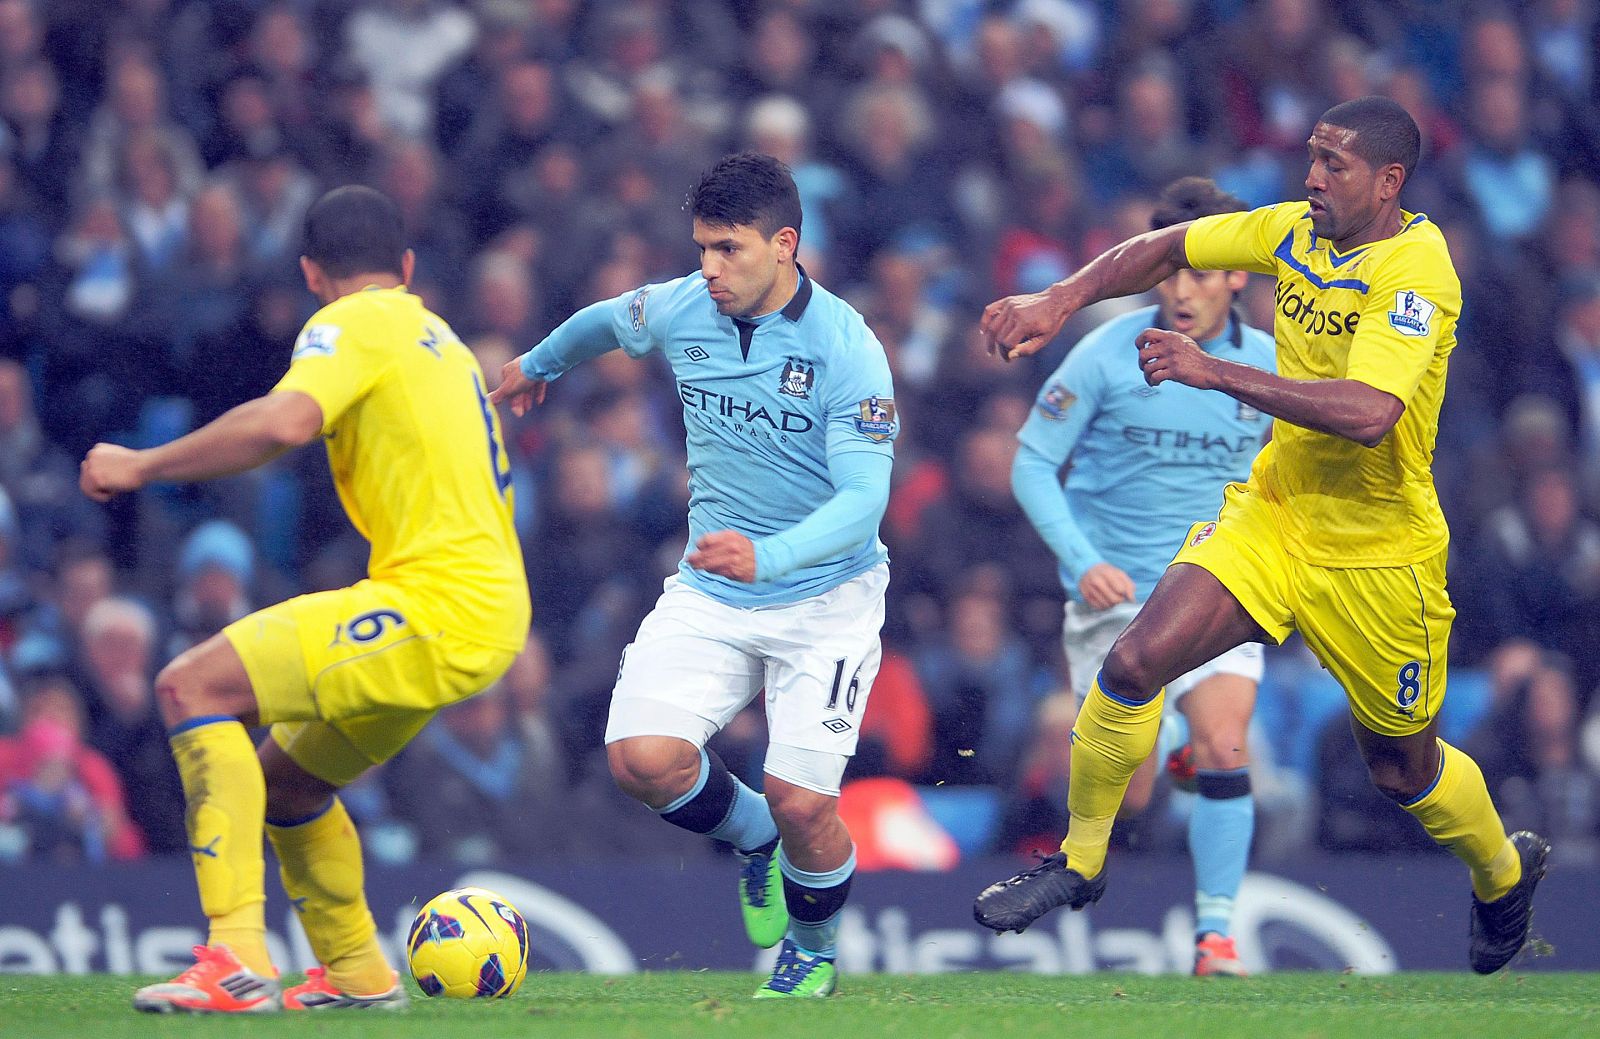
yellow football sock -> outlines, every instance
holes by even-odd
[[[1473,890],[1481,901],[1492,901],[1506,894],[1521,878],[1521,862],[1494,807],[1481,772],[1474,759],[1440,739],[1438,743],[1441,755],[1441,769],[1433,788],[1413,802],[1403,804],[1437,842],[1453,851],[1471,870]]]
[[[277,976],[265,945],[263,823],[266,784],[245,726],[231,718],[201,718],[177,727],[169,739],[186,797],[186,825],[202,908],[210,921],[208,945],[225,944],[246,967],[269,978]]]
[[[1130,706],[1109,697],[1095,678],[1073,728],[1068,804],[1070,815],[1069,831],[1060,848],[1066,853],[1068,866],[1090,880],[1102,870],[1113,823],[1134,771],[1149,757],[1156,743],[1164,697],[1164,689],[1145,704]]]
[[[377,942],[375,925],[364,894],[364,867],[359,839],[354,825],[341,802],[335,797],[326,812],[296,825],[268,824],[267,831],[279,860],[281,878],[317,958],[327,969],[328,981],[342,992],[355,995],[384,993],[394,985],[394,975]]]

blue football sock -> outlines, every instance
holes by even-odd
[[[1233,905],[1246,870],[1254,823],[1254,801],[1251,795],[1249,771],[1247,767],[1234,770],[1200,770],[1197,775],[1198,797],[1189,821],[1188,842],[1196,878],[1196,936],[1212,931],[1227,937],[1230,933]]]
[[[780,847],[779,864],[784,883],[785,898],[790,917],[788,936],[805,952],[831,959],[837,956],[837,937],[840,914],[847,898],[856,864],[856,853],[853,845],[847,860],[836,869],[822,873],[812,873],[800,870],[791,863]]]
[[[727,842],[742,851],[751,851],[771,844],[779,835],[765,799],[733,776],[716,753],[702,748],[700,773],[695,785],[681,797],[659,810],[661,817],[677,826]]]

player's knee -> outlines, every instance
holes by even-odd
[[[1374,786],[1389,799],[1403,804],[1414,799],[1424,791],[1432,781],[1434,774],[1413,768],[1407,768],[1404,763],[1394,762],[1369,763],[1369,776]]]
[[[699,754],[685,741],[673,739],[630,738],[617,741],[607,746],[607,758],[611,773],[619,788],[632,797],[657,808],[691,790],[699,774]]]
[[[1160,686],[1160,678],[1155,675],[1153,664],[1147,651],[1120,635],[1103,662],[1100,674],[1102,689],[1114,693],[1118,696],[1143,702],[1153,698]]]
[[[170,727],[215,711],[209,709],[202,671],[191,654],[185,652],[167,664],[158,674],[155,681],[155,696],[165,724]]]
[[[1233,770],[1248,766],[1248,750],[1244,731],[1197,733],[1191,729],[1191,744],[1194,750],[1195,767],[1211,770]]]
[[[266,788],[266,815],[269,820],[299,820],[312,818],[327,809],[337,790],[332,786],[295,768],[273,768],[264,759],[263,766]]]
[[[782,833],[790,840],[820,833],[827,828],[837,816],[837,798],[792,785],[768,782],[765,796],[774,819]]]

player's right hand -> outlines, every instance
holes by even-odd
[[[80,490],[96,502],[106,502],[116,494],[140,489],[145,483],[140,468],[141,451],[107,443],[97,443],[86,455],[80,466]]]
[[[522,417],[534,405],[543,403],[547,385],[546,381],[528,378],[522,371],[519,356],[506,363],[502,368],[500,384],[489,394],[489,401],[497,406],[509,400],[514,416]]]
[[[1120,603],[1135,601],[1136,585],[1125,572],[1111,564],[1102,562],[1088,568],[1078,581],[1078,589],[1088,607],[1097,610],[1104,610]]]
[[[1009,296],[990,304],[984,311],[979,328],[989,352],[1006,361],[1036,353],[1051,341],[1072,313],[1048,289],[1044,292]]]

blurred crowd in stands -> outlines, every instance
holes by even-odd
[[[1008,490],[1014,439],[1041,379],[1077,335],[1132,301],[1091,308],[1039,359],[1005,366],[984,355],[973,330],[984,303],[1043,287],[1147,223],[1153,193],[1177,175],[1204,173],[1253,204],[1303,197],[1306,134],[1327,105],[1374,91],[1402,100],[1425,130],[1425,157],[1404,198],[1445,228],[1466,294],[1435,468],[1454,536],[1451,590],[1460,610],[1445,731],[1477,755],[1512,828],[1537,827],[1567,856],[1595,858],[1600,826],[1600,323],[1600,3],[1538,0],[1512,5],[1440,0],[0,0],[0,860],[96,861],[184,851],[181,790],[152,701],[152,676],[171,656],[259,605],[361,577],[366,547],[343,519],[320,450],[306,449],[247,476],[201,487],[156,487],[102,509],[78,495],[75,463],[93,441],[158,444],[273,386],[312,304],[295,267],[301,214],[325,188],[358,180],[384,189],[402,206],[419,260],[415,290],[461,334],[492,376],[578,306],[695,268],[683,198],[699,170],[725,151],[756,147],[791,164],[806,208],[801,257],[811,275],[857,304],[891,355],[903,428],[884,535],[894,562],[884,661],[844,799],[867,864],[939,868],[959,856],[1054,844],[1065,822],[1064,746],[1074,707],[1063,688],[1057,569]],[[684,548],[686,492],[679,407],[665,366],[614,353],[561,380],[542,409],[506,423],[536,622],[524,656],[495,690],[447,712],[348,799],[380,861],[437,855],[466,863],[617,852],[707,853],[611,790],[599,744],[617,657]],[[1416,848],[1420,832],[1371,789],[1351,745],[1339,691],[1296,644],[1270,652],[1257,726],[1258,853]],[[1180,794],[1120,838],[1139,848],[1181,847]],[[754,712],[719,738],[732,767],[758,777],[764,728]],[[1239,301],[1252,323],[1272,328],[1273,284],[1257,277]]]

